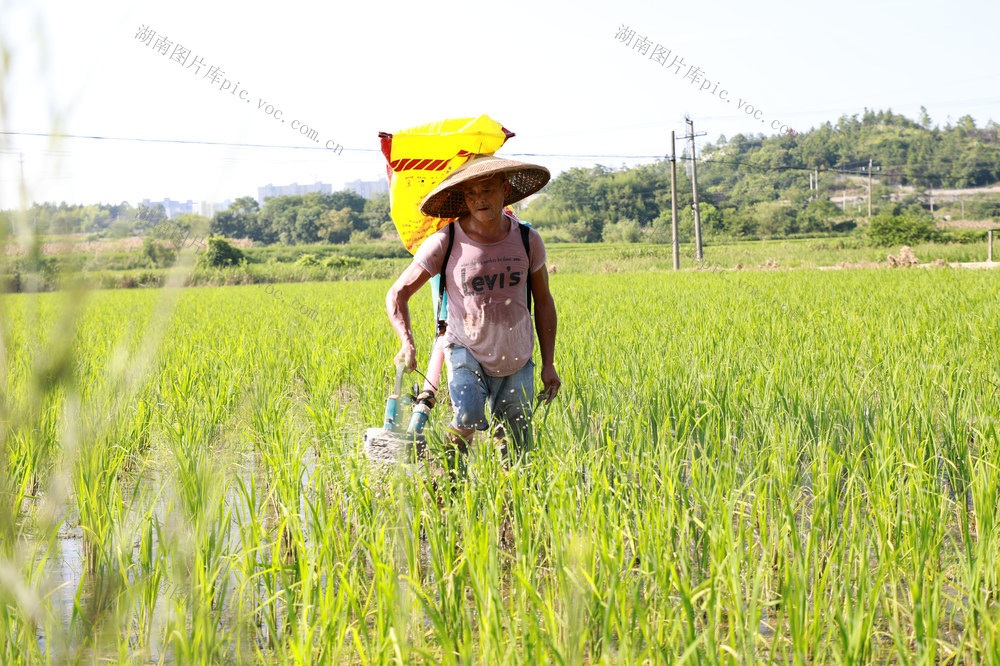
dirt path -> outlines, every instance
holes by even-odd
[[[950,267],[955,268],[984,269],[993,269],[1000,268],[1000,262],[996,261],[991,262],[953,262],[946,264]],[[933,266],[936,264],[920,264],[920,268]]]
[[[934,268],[943,267],[973,269],[1000,269],[1000,261],[988,262],[946,262],[939,260],[934,262],[913,264],[907,267],[916,268]],[[867,262],[849,263],[845,262],[838,265],[815,267],[819,270],[841,270],[867,268],[899,268],[902,266],[891,266],[885,262]]]

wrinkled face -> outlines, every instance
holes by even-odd
[[[482,223],[491,222],[501,215],[505,198],[511,192],[511,185],[501,173],[492,176],[470,181],[462,186],[462,190],[466,204],[473,218]]]

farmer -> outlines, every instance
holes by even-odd
[[[411,264],[389,290],[386,302],[389,319],[402,344],[395,363],[415,370],[417,361],[407,301],[434,275],[442,273],[447,296],[446,360],[453,415],[450,443],[465,454],[476,430],[488,430],[485,403],[499,426],[494,430],[494,442],[506,456],[508,436],[518,457],[532,448],[530,422],[534,392],[533,334],[528,297],[528,284],[534,304],[534,319],[540,347],[542,391],[537,396],[548,404],[556,395],[561,385],[554,363],[557,315],[549,288],[544,244],[538,232],[528,227],[523,239],[520,222],[503,212],[503,208],[541,189],[551,176],[545,167],[478,154],[443,180],[421,203],[421,212],[432,217],[459,219],[426,239],[419,247]],[[452,233],[453,237],[446,267],[442,266]],[[524,238],[530,250],[526,257]]]

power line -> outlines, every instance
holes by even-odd
[[[247,148],[269,148],[299,150],[329,150],[321,146],[300,146],[222,142],[175,139],[161,139],[130,137],[118,137],[91,135],[79,135],[56,133],[0,131],[2,135],[30,136],[50,138],[64,138],[75,139],[154,143],[221,146]],[[369,149],[352,149],[344,148],[344,150],[363,151],[369,151]]]
[[[329,150],[321,146],[305,146],[247,143],[224,142],[197,140],[144,138],[138,137],[124,137],[93,135],[83,135],[55,133],[8,131],[0,131],[2,135],[43,137],[48,138],[61,138],[89,140],[154,143],[188,145],[202,145],[245,148],[259,148],[301,150]],[[599,154],[556,154],[534,153],[504,153],[511,156],[535,157],[578,158],[633,159],[665,159],[664,155],[621,155]],[[377,148],[345,148],[344,151],[361,152],[382,152]]]
[[[594,154],[555,154],[533,153],[506,153],[505,151],[504,155],[524,157],[546,157],[569,158],[596,158],[619,159],[667,159],[669,156],[661,155],[616,155]]]

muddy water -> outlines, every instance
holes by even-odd
[[[60,531],[56,541],[57,554],[46,562],[47,579],[45,589],[51,590],[48,595],[48,605],[64,629],[68,629],[72,621],[76,598],[79,593],[81,606],[86,607],[93,597],[95,584],[94,577],[84,577],[85,558],[82,533],[80,527],[64,526]],[[238,540],[239,536],[236,512],[242,512],[245,516],[250,509],[236,490],[234,484],[230,484],[225,500],[225,505],[232,513],[229,536],[224,547],[229,547],[229,541]],[[160,587],[155,614],[161,620],[165,612],[165,604],[175,595],[184,593],[181,586],[169,580],[164,580]],[[164,526],[176,519],[176,510],[167,496],[161,495],[155,503],[154,514],[159,523]],[[169,487],[172,480],[168,475],[159,475],[142,481],[152,487]],[[152,543],[153,561],[157,561],[160,545],[155,530]],[[44,649],[46,641],[44,627],[39,627],[37,634],[39,647]],[[239,475],[247,484],[254,472],[252,468]],[[138,560],[139,542],[134,543],[133,561]],[[315,468],[314,462],[309,462],[309,474],[304,474],[304,479],[308,479]],[[230,585],[238,584],[235,573],[229,572]],[[303,496],[314,493],[303,481]],[[136,576],[130,576],[129,581],[136,582]],[[304,498],[299,510],[304,510]]]
[[[84,576],[85,560],[82,533],[79,527],[64,527],[60,531],[57,541],[58,556],[51,557],[46,564],[47,583],[45,588],[52,591],[48,597],[48,604],[63,629],[68,631],[71,625],[76,599],[79,594],[82,607],[86,607],[95,593],[93,577]],[[231,478],[224,501],[226,509],[230,512],[229,532],[222,547],[223,552],[241,551],[238,515],[263,514],[263,527],[275,538],[280,538],[274,532],[279,524],[280,518],[277,508],[267,497],[267,477],[255,455],[247,454],[239,460],[245,464],[229,467],[238,470]],[[319,489],[311,483],[318,478],[318,459],[312,454],[302,462],[299,493],[299,515],[307,516],[307,502],[316,502]],[[153,626],[161,626],[166,616],[166,606],[176,595],[185,593],[184,586],[167,576],[160,586],[155,609]],[[155,516],[163,528],[170,529],[170,523],[178,523],[176,501],[167,493],[160,493],[153,508]],[[242,494],[238,492],[235,481],[237,477],[249,488],[251,479],[256,477],[260,507],[250,507]],[[171,488],[174,479],[168,472],[146,478],[142,482],[152,488]],[[240,584],[239,573],[228,568],[230,590],[238,589]],[[160,557],[161,545],[154,530],[152,547],[154,563]],[[36,635],[40,650],[46,646],[45,627],[40,627]],[[305,538],[310,539],[310,522],[303,519],[302,524]],[[349,504],[346,500],[341,503],[344,520],[348,518]],[[138,560],[139,542],[135,541],[133,562]],[[264,603],[267,592],[261,591],[259,601]],[[227,611],[228,602],[232,599],[227,599],[222,610]],[[325,577],[320,584],[327,585]],[[429,551],[423,555],[429,559]]]

